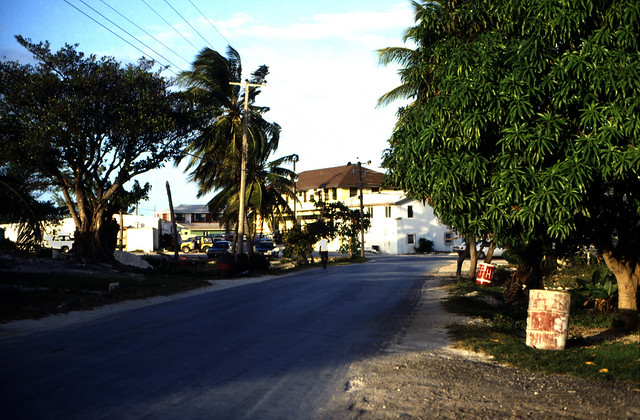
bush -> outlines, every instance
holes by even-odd
[[[418,247],[416,248],[415,249],[417,253],[429,253],[433,252],[434,244],[433,240],[428,240],[424,238],[419,238],[418,243]]]
[[[579,302],[584,308],[594,308],[601,312],[612,312],[616,307],[618,285],[617,285],[615,276],[610,272],[601,273],[601,271],[596,269],[593,273],[590,279],[576,278],[578,287],[571,290],[572,298],[576,303]]]

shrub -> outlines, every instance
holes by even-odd
[[[429,253],[433,252],[434,245],[434,241],[423,238],[419,238],[418,243],[418,247],[416,248],[415,249],[417,253]]]
[[[608,271],[604,274],[599,270],[595,270],[590,278],[576,278],[577,287],[571,290],[572,296],[574,300],[580,303],[583,307],[595,309],[602,312],[610,312],[616,308],[616,304],[618,287],[615,276]]]

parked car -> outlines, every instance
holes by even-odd
[[[48,237],[46,241],[46,246],[53,249],[58,249],[63,253],[67,253],[71,250],[73,246],[74,240],[70,235],[54,235]]]
[[[277,247],[273,241],[260,241],[255,246],[255,252],[272,258],[278,258],[279,253],[280,249]]]
[[[476,241],[476,249],[478,253],[478,259],[484,259],[488,250],[490,245],[490,241]],[[454,252],[460,253],[465,251],[467,246],[466,242],[462,242],[461,244],[455,245],[452,248]],[[504,249],[500,248],[495,248],[494,250],[493,257],[500,257],[504,253]]]
[[[207,251],[207,257],[212,258],[218,257],[230,251],[231,242],[227,241],[223,241],[219,241],[213,242]]]

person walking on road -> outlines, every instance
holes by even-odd
[[[328,242],[326,238],[322,238],[319,242],[319,252],[322,265],[323,269],[327,269],[328,255]]]

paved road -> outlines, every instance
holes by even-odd
[[[258,283],[181,298],[160,304],[122,312],[84,324],[6,338],[0,344],[0,409],[4,418],[98,419],[115,418],[296,419],[313,418],[318,409],[336,392],[342,391],[349,363],[377,348],[397,330],[418,296],[421,276],[450,261],[451,257],[395,257],[375,256],[370,263],[347,266],[330,266],[326,271],[319,268]]]

